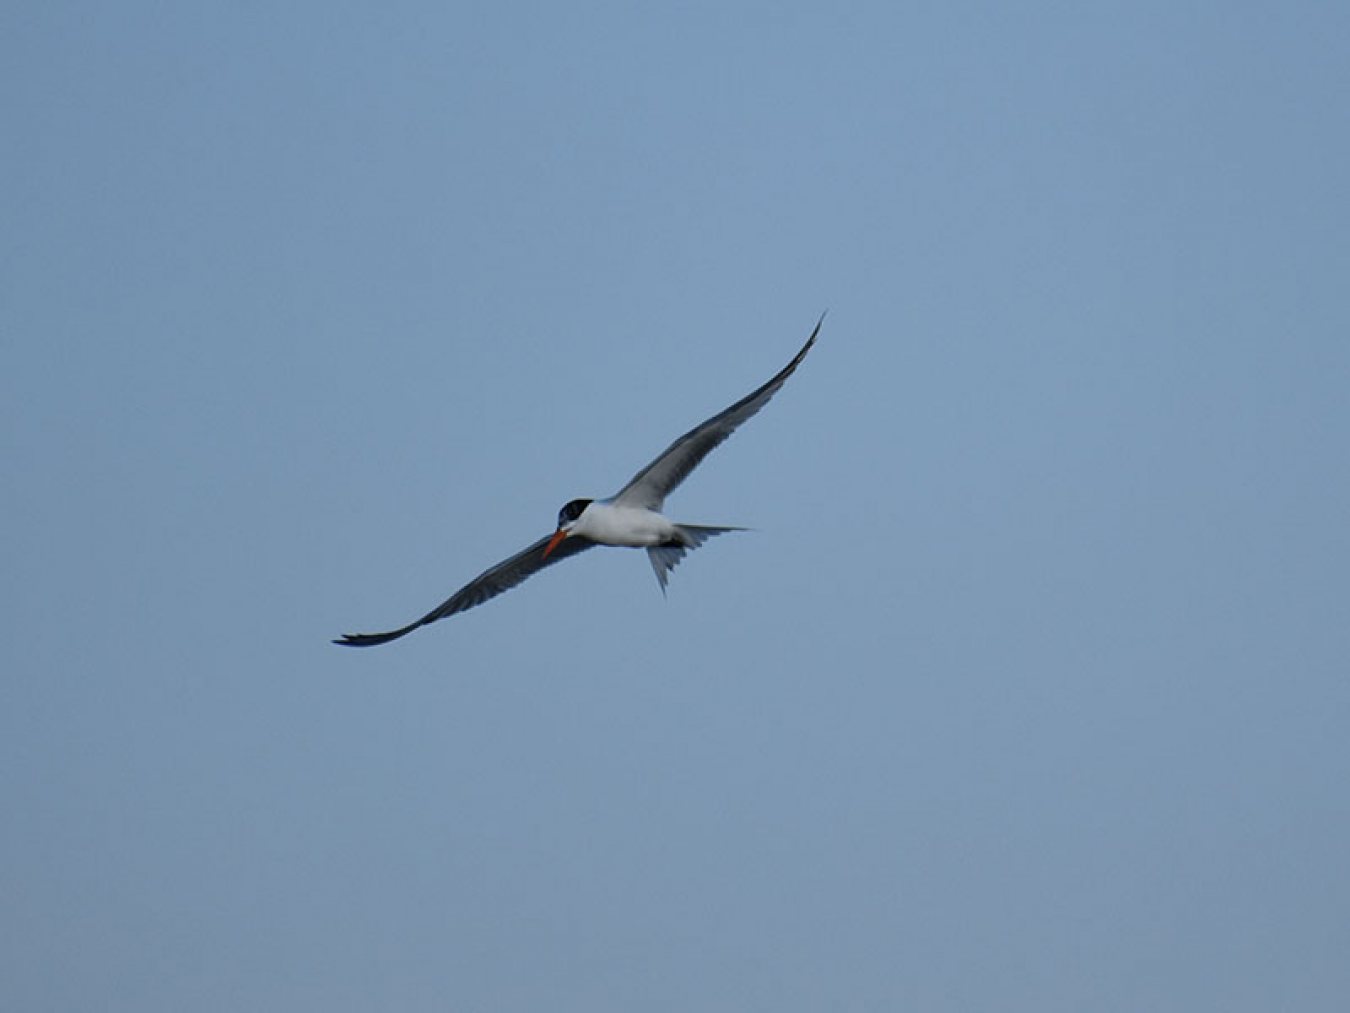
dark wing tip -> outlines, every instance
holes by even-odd
[[[378,641],[372,641],[368,635],[356,634],[345,634],[340,637],[331,641],[335,645],[352,647],[369,646]]]
[[[398,638],[409,632],[419,624],[414,625],[399,630],[376,634],[345,634],[331,642],[336,645],[351,647],[363,647],[379,645]]]
[[[821,314],[808,339],[804,350],[801,357],[804,357],[804,352],[813,345],[830,309],[826,308]]]

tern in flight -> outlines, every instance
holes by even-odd
[[[744,528],[700,526],[673,522],[661,513],[665,499],[707,455],[766,404],[796,370],[814,344],[824,318],[823,314],[801,349],[783,369],[753,392],[678,438],[654,460],[636,474],[618,493],[607,499],[573,499],[559,511],[556,531],[476,577],[434,610],[406,626],[383,633],[345,635],[333,643],[361,647],[387,643],[425,625],[470,609],[512,588],[545,567],[597,545],[645,548],[664,594],[670,572],[683,556],[712,536]]]

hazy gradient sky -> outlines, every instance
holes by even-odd
[[[0,293],[4,671],[0,718],[0,1007],[13,1010],[196,1011],[1345,1010],[1350,999],[1350,308],[1350,8],[1338,3],[874,4],[130,4],[11,3],[0,17]],[[491,604],[378,650],[340,650],[329,638],[415,619],[483,568],[546,533],[568,498],[610,494],[673,437],[773,374],[829,307],[819,345],[779,397],[703,466],[667,505],[678,519],[757,528],[713,541],[678,568],[664,602],[641,553],[606,549],[564,563]]]

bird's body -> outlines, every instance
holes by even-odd
[[[789,378],[815,342],[823,316],[800,351],[780,372],[752,393],[678,438],[613,496],[602,500],[578,499],[569,502],[560,510],[555,532],[479,575],[436,609],[407,626],[383,633],[346,635],[333,642],[346,646],[370,646],[396,639],[424,625],[468,609],[511,588],[544,567],[595,545],[645,548],[664,594],[670,571],[684,555],[715,535],[744,528],[714,527],[676,523],[661,513],[666,496],[678,486],[708,453],[726,439],[742,423],[761,409]]]
[[[679,540],[679,526],[660,512],[642,507],[618,505],[603,500],[589,502],[570,530],[572,537],[583,537],[604,545],[627,547],[651,547]]]

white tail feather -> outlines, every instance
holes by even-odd
[[[710,537],[728,532],[747,530],[739,527],[719,527],[681,524],[676,527],[682,541],[647,548],[648,556],[664,596],[667,586],[669,573],[688,552],[700,546]]]

